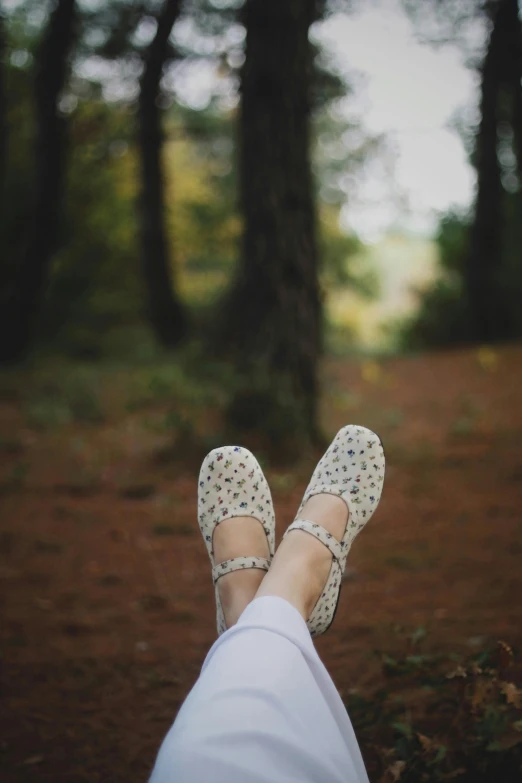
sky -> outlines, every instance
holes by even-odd
[[[343,221],[368,241],[376,240],[396,224],[423,235],[434,231],[437,211],[443,211],[453,206],[466,207],[473,198],[474,176],[458,133],[450,127],[457,111],[478,105],[477,75],[464,65],[462,53],[452,44],[436,48],[417,42],[412,24],[396,0],[375,0],[347,16],[336,15],[322,24],[316,34],[334,55],[341,68],[356,69],[360,74],[356,103],[370,132],[386,133],[396,153],[395,180],[387,189],[382,181],[382,173],[369,174],[363,186],[360,201],[347,207]],[[392,189],[405,195],[409,203],[409,215],[399,214]]]

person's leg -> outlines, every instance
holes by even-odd
[[[246,551],[249,555],[267,558],[269,554],[267,537],[263,528],[259,521],[250,517],[236,517],[227,519],[216,526],[213,536],[213,545],[214,557],[216,564],[221,563],[233,558],[243,556]],[[222,606],[228,629],[234,625],[248,604],[253,600],[266,572],[256,569],[249,568],[232,572],[221,577],[217,583]]]
[[[237,624],[220,637],[207,656],[200,678],[187,698],[162,746],[150,783],[187,783],[195,781],[218,783],[368,783],[364,767],[350,721],[334,685],[319,659],[305,623],[299,613],[285,600],[273,597],[255,599],[247,608]]]
[[[350,721],[336,689],[314,648],[305,620],[316,601],[328,574],[331,558],[327,549],[303,531],[293,531],[283,541],[261,585],[232,578],[248,576],[243,572],[230,574],[226,591],[220,595],[227,603],[230,622],[247,599],[257,591],[257,596],[242,614],[237,624],[220,637],[208,655],[201,676],[182,708],[160,751],[150,783],[168,783],[172,781],[211,780],[215,783],[274,783],[295,781],[325,783],[367,783],[367,777]],[[303,511],[307,518],[318,522],[340,539],[343,535],[348,515],[345,503],[329,494],[310,498]],[[230,549],[236,547],[233,519],[217,527],[222,528],[217,559],[230,557]],[[246,520],[241,532],[243,550],[254,545],[256,521]]]
[[[294,530],[283,540],[278,548],[268,573],[254,569],[233,572],[219,579],[218,586],[228,628],[235,624],[246,607],[255,597],[278,596],[290,602],[306,620],[314,606],[328,576],[332,557],[330,551],[315,538],[303,531]],[[219,563],[240,555],[246,551],[264,558],[268,552],[268,543],[262,526],[252,518],[241,517],[229,519],[219,524],[215,530],[213,540],[215,561]],[[319,523],[337,539],[341,540],[348,521],[348,510],[344,501],[332,495],[324,494],[311,497],[300,512],[302,517]]]
[[[307,620],[321,593],[328,577],[332,560],[331,552],[317,539],[302,530],[293,530],[283,540],[277,550],[270,569],[261,583],[257,592],[257,597],[268,596],[278,596],[290,602],[299,612],[303,618]],[[300,512],[300,517],[318,523],[334,536],[339,542],[342,538],[349,518],[347,506],[341,498],[327,494],[319,494],[311,497]]]
[[[235,625],[230,626],[256,587],[253,581],[246,583],[229,579],[226,596],[228,620],[220,615],[217,629],[229,626],[210,650],[198,681],[181,710],[160,751],[151,783],[169,783],[173,781],[211,780],[215,783],[277,783],[281,781],[301,781],[305,783],[367,783],[368,779],[351,724],[339,694],[315,650],[311,637],[328,629],[334,616],[347,554],[354,538],[372,516],[381,496],[385,465],[384,452],[379,437],[365,428],[350,424],[339,431],[314,471],[299,510],[253,599],[246,607]],[[204,508],[199,520],[212,561],[211,540]],[[243,546],[250,548],[249,530],[254,531],[253,520],[243,519]],[[231,532],[223,538],[221,556],[228,557],[233,537]],[[273,553],[273,528],[265,525],[265,529]],[[259,554],[257,565],[252,557],[251,568],[265,566]],[[248,568],[247,558],[241,557],[236,566]],[[273,508],[267,508],[273,525]]]

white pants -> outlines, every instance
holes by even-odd
[[[368,779],[349,717],[334,684],[318,656],[304,621],[296,609],[285,600],[275,597],[264,597],[255,600],[248,606],[237,623],[216,641],[205,660],[200,677],[182,707],[159,752],[150,783],[368,783]]]

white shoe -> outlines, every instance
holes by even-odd
[[[254,568],[268,571],[274,554],[275,538],[275,518],[270,489],[259,463],[248,449],[238,446],[227,446],[212,450],[204,460],[200,471],[198,489],[198,521],[212,565],[212,576],[214,581],[217,612],[217,627],[219,635],[226,630],[226,625],[217,585],[218,579],[226,574],[239,569]],[[213,535],[218,524],[233,517],[252,517],[261,523],[267,536],[270,559],[246,555],[215,564],[213,549]]]
[[[330,627],[336,612],[343,575],[349,550],[354,539],[370,519],[377,507],[382,493],[385,468],[385,460],[383,446],[378,436],[370,430],[356,425],[348,425],[339,431],[315,469],[294,522],[289,527],[285,534],[296,529],[304,530],[314,536],[330,550],[333,559],[327,582],[307,622],[312,637],[321,634]],[[314,522],[300,518],[300,512],[311,496],[327,493],[341,497],[348,509],[349,517],[345,532],[340,542],[322,526]]]

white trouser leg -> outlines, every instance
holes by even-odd
[[[198,680],[182,707],[160,750],[150,783],[346,783],[369,783],[350,721],[335,686],[318,656],[304,621],[295,608],[285,600],[275,597],[264,597],[255,600],[249,605],[236,625],[219,638],[209,652]]]

